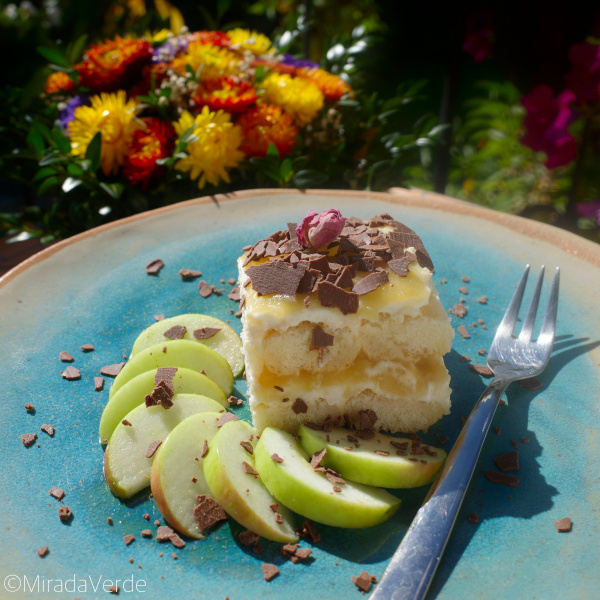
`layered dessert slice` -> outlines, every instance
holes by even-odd
[[[298,226],[294,223],[245,249],[238,262],[242,305],[242,337],[251,412],[257,430],[272,425],[294,433],[301,423],[344,423],[358,429],[379,429],[394,432],[411,432],[425,429],[450,411],[449,376],[442,358],[450,349],[454,333],[432,281],[433,264],[419,236],[386,213],[364,221],[353,217],[345,219],[334,209],[318,214],[311,212]]]

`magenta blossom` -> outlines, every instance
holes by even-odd
[[[600,101],[600,45],[589,43],[571,45],[569,52],[569,57],[571,64],[571,70],[565,79],[570,88],[574,90],[578,102],[585,104],[594,103]]]
[[[555,98],[552,89],[547,85],[539,85],[528,94],[522,97],[521,101],[526,110],[524,124],[527,134],[521,139],[522,143],[536,152],[545,152],[547,156],[546,165],[550,170],[567,164],[573,161],[577,155],[577,146],[576,141],[567,128],[577,118],[570,106],[575,101],[575,94],[570,90],[565,90]]]
[[[582,218],[586,218],[595,219],[600,228],[600,198],[599,198],[591,202],[583,203],[577,203],[577,213],[578,217]]]
[[[347,219],[343,217],[339,211],[335,209],[330,209],[319,214],[311,210],[296,228],[296,232],[300,243],[306,247],[318,248],[327,244],[336,239],[343,229]]]
[[[469,14],[467,18],[466,28],[464,41],[461,49],[470,56],[474,62],[478,64],[483,62],[489,57],[493,55],[493,24],[492,13],[489,11],[480,11]]]

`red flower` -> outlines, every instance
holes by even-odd
[[[296,231],[299,241],[303,246],[308,247],[319,248],[333,241],[339,236],[343,229],[347,219],[342,216],[339,210],[335,209],[330,209],[319,214],[311,210],[297,226]]]
[[[79,82],[81,86],[89,88],[93,92],[111,91],[127,87],[131,80],[135,79],[144,65],[151,61],[152,55],[151,45],[144,39],[134,39],[129,36],[123,38],[117,35],[114,40],[108,40],[104,43],[90,47],[86,54],[82,63],[75,65],[80,77]]]
[[[586,104],[600,101],[600,45],[587,43],[573,45],[569,51],[569,56],[571,64],[571,72],[566,76],[566,80],[569,86],[575,93],[577,100],[581,103]]]
[[[208,106],[211,111],[215,112],[219,110],[240,113],[245,111],[257,101],[257,95],[254,86],[247,82],[234,80],[233,78],[224,77],[216,80],[208,80],[204,82],[197,88],[192,97],[198,107]]]
[[[275,144],[280,156],[288,155],[296,143],[295,139],[298,134],[298,128],[295,124],[293,118],[279,107],[262,103],[241,116],[238,122],[242,129],[244,139],[240,148],[247,156],[266,156],[270,143]]]
[[[162,166],[155,163],[158,159],[170,156],[173,148],[173,140],[175,132],[171,124],[153,117],[142,119],[147,124],[145,128],[134,131],[132,140],[129,145],[129,153],[124,160],[123,173],[131,185],[142,183],[142,187],[146,189],[150,180],[154,176],[161,176],[164,170]]]
[[[231,40],[228,34],[220,31],[216,31],[202,30],[204,31],[199,31],[192,34],[192,38],[202,43],[210,44],[222,47],[229,46]]]
[[[527,133],[522,139],[522,143],[537,152],[545,152],[547,156],[546,165],[550,170],[567,164],[575,159],[577,155],[577,143],[567,128],[573,122],[574,114],[570,106],[575,99],[575,94],[570,90],[565,90],[555,98],[552,89],[546,85],[540,85],[535,88],[527,95],[523,96],[521,101],[526,110],[526,116],[524,122]]]

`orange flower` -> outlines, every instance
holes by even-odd
[[[46,94],[50,94],[57,93],[62,91],[67,92],[74,90],[75,84],[73,80],[65,73],[61,71],[50,73],[46,81],[44,90]]]
[[[266,156],[269,145],[273,143],[276,147],[281,157],[290,153],[296,143],[295,139],[298,134],[298,128],[294,122],[293,118],[279,107],[266,104],[262,104],[240,116],[238,124],[242,129],[244,139],[240,148],[247,156]]]
[[[250,83],[246,82],[238,81],[233,78],[224,77],[217,80],[209,80],[201,83],[192,96],[198,107],[208,106],[211,111],[224,110],[230,112],[243,112],[256,102],[257,96],[255,89]]]
[[[152,56],[151,45],[145,39],[135,39],[130,36],[123,38],[117,35],[114,40],[107,40],[102,44],[91,46],[84,57],[84,62],[74,66],[80,77],[80,85],[88,88],[92,91],[110,91],[127,87],[131,79],[135,79],[143,66],[151,61]]]
[[[146,189],[152,177],[161,175],[164,170],[162,166],[155,164],[158,159],[167,157],[171,154],[174,141],[175,130],[169,122],[165,122],[153,117],[143,119],[146,128],[134,131],[129,146],[129,154],[124,158],[123,173],[132,186],[142,182],[142,188]]]
[[[314,83],[324,95],[327,101],[332,102],[336,102],[345,94],[352,92],[352,88],[338,76],[330,73],[322,69],[313,69],[299,68],[296,72],[297,77],[305,79]]]
[[[220,31],[211,31],[204,30],[193,33],[193,39],[198,41],[204,44],[211,44],[215,46],[220,46],[222,47],[230,45],[230,38],[228,34]]]

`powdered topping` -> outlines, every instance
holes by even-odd
[[[316,292],[323,306],[339,308],[344,314],[357,313],[359,295],[368,294],[389,281],[386,265],[399,277],[408,276],[410,262],[416,261],[423,267],[433,271],[433,265],[420,237],[413,231],[387,214],[383,214],[366,221],[353,217],[345,219],[334,209],[320,214],[311,211],[297,228],[298,240],[294,235],[293,224],[288,224],[287,230],[277,232],[245,249],[247,253],[243,265],[257,295],[274,294],[292,296]],[[353,279],[358,271],[371,273],[355,284]],[[260,264],[247,266],[256,261],[264,261]]]

